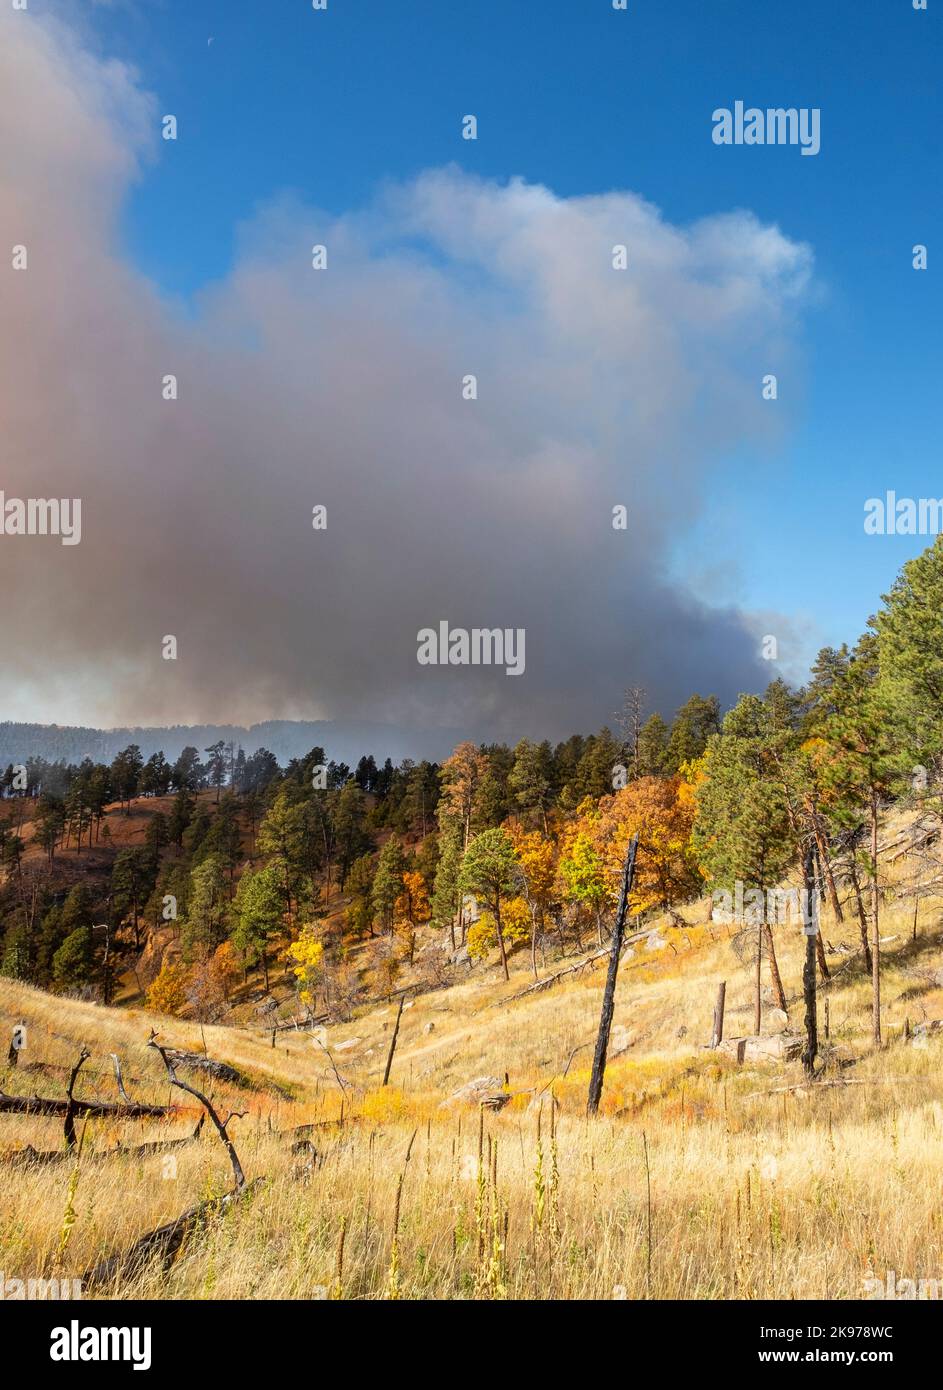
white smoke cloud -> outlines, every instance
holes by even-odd
[[[116,231],[124,198],[161,146],[158,108],[128,67],[94,58],[68,29],[0,9],[0,124],[14,135],[0,146],[0,405],[4,426],[0,487],[9,496],[81,496],[83,544],[67,549],[51,538],[0,537],[3,654],[0,701],[5,717],[110,724],[339,716],[555,735],[609,719],[625,683],[643,683],[666,712],[693,689],[729,696],[769,680],[748,613],[706,606],[668,574],[668,555],[695,520],[717,463],[729,449],[767,450],[783,410],[760,400],[761,376],[788,369],[811,270],[810,251],[743,211],[677,227],[632,192],[566,199],[520,179],[491,184],[449,167],[380,190],[371,206],[334,219],[286,194],[241,231],[236,267],[185,315],[124,260]],[[431,668],[416,664],[416,632],[443,619],[464,627],[526,627],[527,673],[516,680],[495,669]],[[29,271],[11,271],[9,249],[28,245]],[[179,377],[179,401],[161,399],[164,374]],[[179,660],[161,660],[163,635],[178,636]],[[328,270],[311,270],[313,244],[328,246]],[[328,506],[327,531],[311,530],[313,505]],[[612,270],[612,247],[627,245],[629,270]],[[462,400],[461,380],[476,374],[480,399]],[[628,532],[611,527],[615,504],[629,508]],[[180,255],[186,257],[187,209],[180,209]]]

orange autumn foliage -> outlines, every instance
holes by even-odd
[[[590,822],[592,834],[606,869],[613,898],[617,895],[626,848],[634,835],[639,834],[639,846],[631,905],[634,913],[651,906],[667,907],[698,892],[701,876],[691,841],[696,809],[692,783],[679,776],[669,778],[642,777],[598,803],[598,816]]]

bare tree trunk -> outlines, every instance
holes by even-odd
[[[876,1047],[880,1047],[882,1042],[881,1028],[880,981],[879,892],[878,883],[878,808],[876,795],[872,791],[871,804],[871,862],[873,929],[872,960],[872,1008],[873,1042]]]
[[[711,1047],[716,1049],[723,1039],[723,1033],[725,1006],[726,981],[723,981],[718,987],[717,997],[715,1005],[713,1023]]]
[[[612,938],[610,955],[592,1071],[587,1106],[587,1115],[592,1116],[597,1114],[602,1091],[609,1037],[614,1009],[614,998],[627,910],[634,875],[638,838],[636,833],[629,845],[624,866],[620,896]]]
[[[784,1014],[788,1012],[785,994],[776,956],[774,941],[771,926],[767,923],[765,927],[765,935],[769,957],[772,984],[778,1007]]]
[[[850,869],[850,874],[855,895],[860,934],[865,959],[866,967],[869,973],[873,971],[871,949],[868,937],[868,924],[855,865],[852,851],[852,859]]]
[[[829,899],[836,922],[840,923],[844,921],[842,908],[839,899],[829,856],[818,813],[813,809],[813,823],[815,839],[820,862],[828,893]]]
[[[764,925],[761,921],[757,929],[756,950],[755,981],[754,1035],[759,1036],[761,1031],[762,1021],[762,985],[761,981],[764,932]]]
[[[382,1085],[385,1087],[388,1083],[399,1031],[401,1017],[405,1001],[405,992],[400,997],[399,1005],[390,1047],[386,1064]]]
[[[496,893],[495,902],[495,919],[496,929],[502,964],[505,980],[509,982],[509,974],[506,951],[500,914],[500,895]]]
[[[803,985],[805,1008],[806,1046],[803,1056],[803,1066],[810,1079],[814,1073],[814,1065],[817,1053],[816,949],[815,941],[819,931],[819,904],[813,866],[814,862],[813,852],[811,846],[806,852],[804,863],[804,883],[806,894],[806,914],[808,919],[803,923],[806,934],[806,949],[803,973]]]

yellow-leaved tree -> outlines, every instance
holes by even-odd
[[[317,985],[320,981],[323,965],[324,947],[318,936],[319,929],[312,924],[306,924],[302,929],[300,935],[288,948],[289,957],[294,961],[293,972],[296,978],[300,998],[307,1008],[312,1012]]]
[[[159,973],[147,991],[147,1002],[150,1007],[162,1013],[177,1015],[187,1002],[187,988],[190,972],[187,966],[181,961],[173,962],[165,961]]]
[[[516,822],[508,823],[507,832],[513,844],[518,866],[518,876],[522,896],[528,907],[531,919],[531,965],[535,981],[538,977],[536,959],[537,938],[545,931],[547,914],[553,897],[556,878],[556,848],[552,839],[538,831],[527,832]]]
[[[527,903],[521,896],[506,900],[501,909],[502,931],[505,947],[509,949],[528,940],[532,929],[531,913]],[[466,941],[469,954],[473,959],[484,960],[498,945],[497,925],[493,913],[485,909],[468,930]]]

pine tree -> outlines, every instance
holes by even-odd
[[[396,836],[391,836],[383,846],[380,852],[371,895],[371,903],[375,917],[379,919],[385,932],[392,933],[396,900],[402,892],[405,860],[402,844]]]
[[[456,921],[461,905],[460,874],[462,855],[462,826],[455,817],[440,815],[439,856],[431,902],[433,922],[440,927],[448,927],[453,952],[456,948],[455,929]]]
[[[508,786],[517,804],[525,813],[538,819],[546,836],[548,832],[547,812],[551,802],[552,787],[551,776],[551,751],[549,743],[536,744],[524,738],[517,745],[514,751],[514,763],[508,779]]]
[[[900,787],[906,758],[902,758],[893,720],[893,701],[879,677],[878,639],[872,631],[861,637],[844,672],[835,683],[835,709],[821,724],[821,735],[829,751],[823,767],[823,779],[832,793],[834,818],[851,828],[866,820],[870,830],[868,871],[871,881],[872,939],[872,1033],[875,1046],[881,1045],[880,958],[878,855],[878,828],[882,800]]]
[[[767,955],[779,1007],[785,1010],[785,998],[776,958],[774,941],[766,907],[769,892],[782,880],[794,857],[795,845],[787,793],[769,752],[774,727],[768,710],[757,696],[744,695],[725,717],[721,732],[709,738],[703,765],[704,779],[697,788],[697,816],[693,833],[694,846],[710,879],[719,887],[733,894],[739,881],[745,892],[759,893],[763,904],[756,921],[754,1027],[758,1035],[762,1022],[761,970],[764,951]]]
[[[504,829],[490,829],[480,833],[471,841],[464,855],[460,876],[461,887],[485,901],[494,916],[498,942],[505,979],[509,980],[509,974],[501,914],[502,900],[514,894],[516,882],[516,864],[513,846]]]

